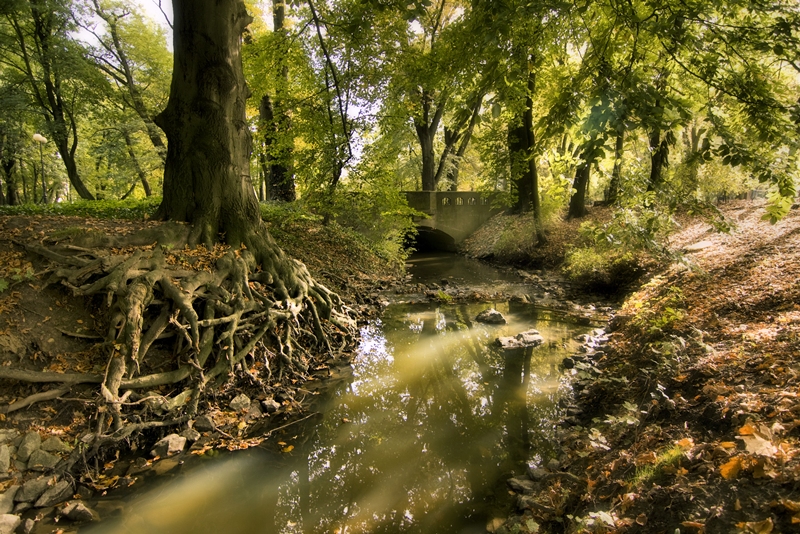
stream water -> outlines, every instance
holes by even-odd
[[[504,301],[473,304],[415,304],[398,300],[389,305],[380,319],[364,327],[351,378],[334,387],[323,413],[304,427],[291,429],[280,438],[292,452],[279,453],[258,448],[187,464],[123,497],[112,496],[93,503],[103,520],[80,531],[88,533],[283,533],[484,533],[487,520],[496,515],[504,515],[509,501],[504,480],[551,456],[555,421],[559,415],[558,399],[567,387],[558,364],[579,345],[573,338],[589,329],[567,323],[533,306]],[[410,270],[417,282],[491,287],[520,285],[517,276],[454,255],[427,254],[412,258]],[[497,336],[509,336],[535,327],[546,340],[541,347],[506,353],[493,344]],[[509,319],[506,325],[486,325],[473,322],[476,314],[492,305]]]

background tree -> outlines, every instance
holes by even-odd
[[[2,34],[2,57],[7,67],[14,69],[27,84],[29,93],[44,120],[49,136],[54,142],[72,185],[81,198],[90,199],[94,198],[80,176],[76,161],[76,152],[78,145],[78,122],[79,106],[85,104],[83,99],[93,83],[101,83],[87,67],[80,45],[67,37],[75,29],[69,5],[57,0],[16,0],[4,8]]]

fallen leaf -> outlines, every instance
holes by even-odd
[[[756,427],[753,425],[749,423],[747,423],[739,429],[738,433],[743,436],[749,435],[753,435],[756,431]]]
[[[644,514],[639,514],[636,519],[635,522],[641,526],[645,526],[647,522],[647,516]]]
[[[758,522],[741,522],[737,524],[737,527],[746,531],[753,534],[770,534],[773,530],[774,526],[770,517],[765,520]]]
[[[734,505],[734,509],[737,511],[741,511],[742,510],[742,506],[739,498],[737,498]]]
[[[745,442],[746,450],[751,453],[762,456],[774,457],[777,452],[777,448],[770,441],[763,438],[757,434],[747,435],[739,437]]]
[[[736,456],[721,466],[720,467],[720,473],[722,477],[729,480],[736,478],[742,468],[742,462],[741,457]]]
[[[692,447],[694,444],[694,442],[692,438],[683,438],[676,443],[679,447],[687,449]]]
[[[785,498],[780,500],[780,504],[781,504],[788,510],[795,513],[800,512],[800,502],[790,500]]]
[[[650,452],[641,454],[635,458],[635,465],[645,465],[654,464],[657,460],[657,456],[655,452],[651,451]]]
[[[687,527],[695,528],[699,529],[700,533],[704,532],[705,528],[705,527],[704,523],[693,521],[685,521],[681,523],[682,526]]]
[[[288,446],[284,447],[282,450],[282,452],[286,453],[291,452],[294,448],[293,444]]]
[[[720,446],[725,449],[729,449],[736,448],[736,444],[735,442],[727,441],[726,442],[722,442],[721,441]]]

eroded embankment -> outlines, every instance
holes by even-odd
[[[502,525],[491,525],[495,532],[748,532],[761,533],[794,531],[800,521],[800,400],[800,212],[796,208],[776,226],[760,221],[764,207],[743,201],[722,207],[735,228],[730,234],[715,234],[703,223],[691,224],[673,238],[673,247],[686,252],[691,265],[675,264],[630,296],[609,326],[610,340],[592,359],[574,368],[575,407],[560,432],[561,456],[552,465],[536,467],[512,488],[518,493],[518,514]]]

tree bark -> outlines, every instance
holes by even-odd
[[[129,156],[131,160],[137,175],[143,187],[146,197],[150,197],[152,195],[152,191],[149,182],[145,173],[141,167],[135,153],[132,140],[128,131],[123,129],[122,132]]]
[[[420,145],[422,160],[421,180],[423,191],[436,191],[437,187],[434,142],[434,138],[440,123],[447,97],[443,97],[441,101],[437,103],[436,108],[431,117],[432,98],[427,91],[422,91],[420,96],[422,105],[422,115],[414,117],[414,125]]]
[[[590,177],[591,163],[583,159],[576,170],[576,174],[573,183],[573,193],[570,199],[569,207],[567,217],[568,219],[581,218],[587,214],[586,205],[586,196]]]
[[[624,125],[618,126],[615,142],[615,159],[608,191],[605,201],[609,205],[615,205],[618,199],[621,185],[621,170],[624,147],[624,143],[625,129]]]
[[[240,36],[251,20],[241,0],[174,0],[174,68],[167,108],[154,118],[167,136],[168,146],[163,189],[163,200],[157,213],[161,218],[192,223],[195,228],[193,242],[211,244],[217,241],[220,232],[242,236],[248,226],[260,220],[259,210],[249,175],[249,159],[251,139],[246,120],[245,103],[250,94],[243,76],[240,53],[241,47]]]
[[[262,98],[259,105],[260,123],[264,138],[264,156],[261,161],[266,183],[266,199],[288,202],[296,201],[296,191],[291,166],[286,164],[287,158],[291,159],[291,151],[275,147],[281,142],[277,139],[280,134],[280,124],[287,125],[288,121],[277,121],[274,113],[274,109],[269,95],[265,94]],[[280,155],[275,155],[276,150]]]

